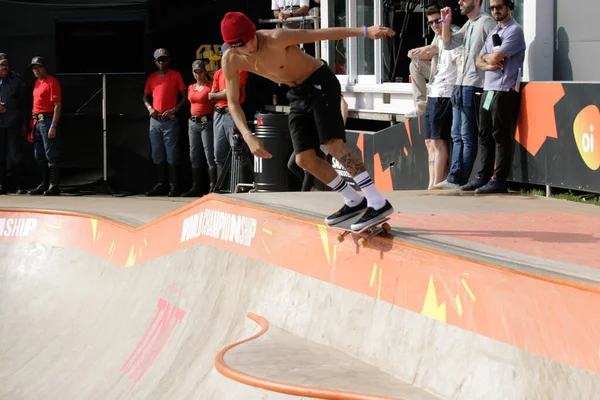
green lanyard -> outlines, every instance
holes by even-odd
[[[466,44],[467,53],[470,49],[470,48],[472,41],[472,36],[474,31],[475,25],[475,23],[482,17],[480,16],[479,16],[475,19],[474,19],[472,23],[471,23],[469,35],[464,37],[463,42],[463,47]]]
[[[469,56],[470,51],[470,47],[472,43],[472,38],[475,26],[475,24],[480,17],[481,19],[481,16],[479,16],[471,23],[469,35],[465,35],[463,39],[464,55],[462,63],[461,61],[460,73],[464,72],[464,69]]]

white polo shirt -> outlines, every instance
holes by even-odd
[[[310,0],[272,0],[272,10],[287,11],[294,9],[294,10],[304,6],[310,7]]]

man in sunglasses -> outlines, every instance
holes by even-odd
[[[159,196],[167,194],[170,198],[179,196],[178,179],[179,150],[178,143],[180,126],[177,114],[187,99],[187,89],[180,73],[169,68],[170,58],[168,49],[160,48],[154,51],[154,61],[158,70],[149,76],[145,86],[143,100],[150,117],[150,128],[149,132],[153,162],[157,169],[157,181],[154,187],[145,194],[149,196]],[[165,183],[167,172],[167,164],[168,164],[170,191]]]
[[[427,24],[435,33],[435,37],[429,45],[412,49],[408,52],[408,56],[412,61],[409,66],[415,104],[415,109],[405,114],[405,118],[413,118],[425,113],[427,100],[427,81],[431,82],[436,73],[437,65],[438,45],[440,41],[439,33],[442,29],[435,29],[441,27],[442,20],[440,13],[440,7],[436,5],[427,9],[426,14],[428,20]],[[455,32],[461,28],[453,24],[451,29]]]
[[[430,51],[436,54],[433,58],[432,64],[435,71],[430,82],[426,105],[425,121],[427,128],[425,132],[425,143],[428,151],[429,161],[429,182],[428,189],[444,180],[447,172],[448,148],[452,124],[452,111],[451,96],[457,77],[457,69],[456,60],[460,56],[462,49],[446,50],[443,43],[439,38],[442,27],[441,13],[438,4],[427,8],[426,13],[428,23],[436,35]],[[453,27],[458,31],[458,27]]]
[[[453,148],[450,170],[445,180],[434,186],[433,189],[457,189],[468,182],[477,154],[478,115],[484,81],[484,71],[478,69],[475,63],[488,36],[495,26],[495,21],[490,15],[481,11],[481,0],[459,0],[460,13],[470,18],[457,33],[452,33],[450,27],[452,20],[452,10],[449,6],[441,9],[441,16],[444,21],[440,35],[446,50],[452,50],[462,46],[464,50],[458,62],[458,75],[452,95],[453,113],[452,136]]]
[[[477,59],[477,67],[486,72],[480,115],[479,142],[480,163],[476,179],[460,189],[464,191],[474,191],[478,194],[507,192],[507,180],[510,172],[513,152],[513,136],[515,132],[520,108],[520,81],[525,55],[526,46],[523,29],[512,17],[514,6],[513,0],[490,0],[490,8],[497,25],[487,39],[481,53]]]

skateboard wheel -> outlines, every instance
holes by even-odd
[[[386,233],[390,231],[391,230],[391,226],[387,223],[384,223],[382,226],[383,229]]]
[[[367,240],[363,238],[360,238],[358,241],[358,243],[359,247],[363,248],[367,247]]]
[[[344,236],[342,234],[338,234],[337,237],[338,242],[341,243],[344,241]]]

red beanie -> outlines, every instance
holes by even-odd
[[[256,32],[256,28],[253,22],[244,14],[239,12],[227,12],[225,15],[221,23],[221,30],[224,41],[232,48],[243,46],[254,38]]]

